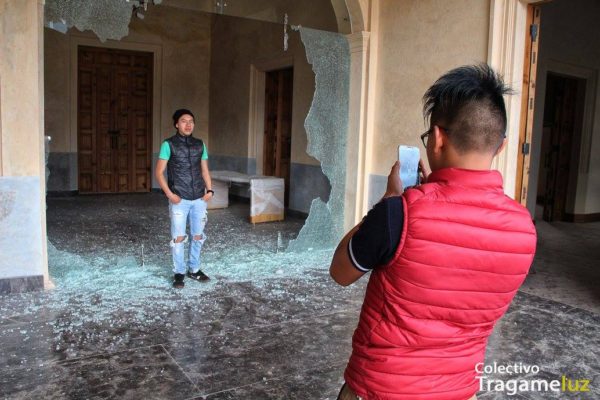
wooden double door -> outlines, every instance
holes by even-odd
[[[152,87],[153,53],[80,46],[78,50],[78,182],[80,193],[106,193],[147,192],[151,190]]]

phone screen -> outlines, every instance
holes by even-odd
[[[418,170],[420,157],[420,153],[418,147],[406,146],[402,145],[398,147],[398,158],[400,162],[400,175],[403,185],[403,189],[420,184],[419,183],[418,174]]]

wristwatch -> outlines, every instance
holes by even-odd
[[[215,192],[212,190],[210,189],[205,192],[210,193],[212,193],[214,197]]]

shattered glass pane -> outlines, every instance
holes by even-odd
[[[128,35],[129,25],[132,14],[132,3],[125,0],[46,0],[44,12],[45,16],[45,26],[65,33],[64,27],[68,28],[75,27],[81,31],[92,30],[103,43],[108,39],[118,40]]]
[[[296,252],[314,248],[333,248],[344,234],[344,198],[346,174],[345,170],[349,99],[350,54],[348,42],[344,35],[304,28],[300,28],[301,38],[306,50],[308,62],[312,65],[315,76],[315,92],[312,104],[304,124],[308,138],[307,153],[320,161],[322,170],[331,183],[331,194],[326,204],[319,198],[313,200],[308,218],[297,239],[289,243],[288,250]]]

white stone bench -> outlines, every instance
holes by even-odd
[[[248,185],[250,194],[250,222],[255,223],[274,221],[280,221],[284,219],[284,200],[285,186],[284,179],[275,177],[258,175],[250,175],[241,173],[234,171],[221,171],[211,171],[211,178],[213,182],[213,188],[215,195],[209,203],[209,208],[223,208],[228,207],[228,200],[229,188],[232,183],[244,185]]]

